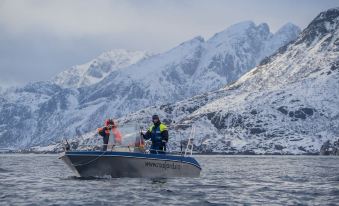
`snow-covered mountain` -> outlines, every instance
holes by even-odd
[[[119,119],[122,123],[132,121],[147,122],[144,117],[150,116],[155,113],[159,114],[172,128],[172,148],[177,149],[181,138],[176,131],[179,130],[187,136],[190,129],[188,125],[196,125],[197,130],[195,144],[197,150],[230,153],[267,153],[290,154],[319,153],[321,146],[339,140],[339,7],[320,13],[299,36],[295,41],[282,48],[275,54],[263,60],[261,64],[244,75],[237,81],[219,90],[205,94],[200,95],[176,103],[148,108]]]
[[[150,53],[143,51],[133,51],[120,49],[116,49],[104,53],[87,63],[82,65],[76,65],[69,69],[62,72],[53,78],[53,81],[57,84],[63,87],[73,87],[75,88],[92,85],[104,79],[107,75],[116,70],[124,68],[136,63],[141,60],[150,57],[151,55]]]
[[[152,56],[127,54],[120,59],[116,53],[104,55],[86,65],[75,67],[59,75],[52,81],[30,83],[26,86],[6,91],[0,97],[0,146],[9,147],[24,147],[38,145],[44,145],[64,138],[72,138],[94,130],[108,117],[119,117],[149,106],[175,102],[205,92],[217,89],[229,82],[237,79],[247,71],[255,66],[264,58],[275,52],[278,48],[295,39],[301,29],[291,24],[287,24],[274,34],[270,32],[267,24],[256,25],[252,22],[243,22],[232,26],[223,31],[218,33],[205,42],[200,36],[188,41],[164,53]],[[125,65],[124,59],[129,59]],[[90,72],[95,69],[94,75]]]
[[[90,102],[102,98],[107,99],[109,97],[108,107],[111,109],[107,113],[114,116],[120,116],[128,113],[148,106],[178,101],[191,96],[216,89],[229,82],[237,79],[247,71],[259,63],[264,57],[268,56],[282,46],[290,41],[295,39],[299,31],[298,27],[287,24],[288,30],[285,25],[276,35],[270,33],[267,24],[262,24],[257,26],[252,22],[242,22],[231,27],[217,34],[205,42],[202,37],[198,37],[183,43],[167,52],[153,56],[137,63],[127,68],[113,72],[100,83],[84,89],[85,91],[81,93],[81,103]]]

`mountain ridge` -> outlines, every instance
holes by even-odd
[[[184,135],[189,135],[189,128],[179,125],[196,125],[198,132],[195,142],[195,148],[201,152],[261,154],[319,154],[322,147],[326,144],[339,140],[339,63],[338,59],[339,53],[339,9],[331,9],[318,15],[303,31],[298,38],[268,58],[258,66],[248,72],[235,82],[221,89],[171,104],[144,109],[120,119],[121,123],[133,121],[147,123],[144,117],[157,113],[162,116],[164,121],[172,126],[173,132],[170,148],[178,151],[180,139],[174,128],[178,127]],[[313,32],[320,28],[320,32]]]
[[[100,81],[113,71],[120,69],[125,68],[153,55],[148,52],[144,51],[134,51],[122,49],[116,49],[114,50],[106,51],[94,59],[82,65],[77,65],[70,68],[60,73],[52,79],[53,82],[61,86],[71,88],[77,88],[91,85],[96,83]]]
[[[216,89],[232,80],[237,79],[244,73],[256,65],[264,55],[258,55],[266,52],[263,45],[268,42],[275,35],[268,32],[262,33],[261,29],[265,29],[265,25],[258,26],[250,23],[241,33],[244,35],[238,35],[235,40],[230,37],[221,38],[225,33],[219,33],[220,42],[218,44],[215,37],[205,41],[200,37],[187,41],[168,51],[160,54],[150,56],[134,63],[129,66],[112,70],[99,81],[87,86],[71,87],[56,84],[52,81],[48,82],[37,82],[6,92],[0,98],[1,109],[0,128],[2,129],[0,135],[0,146],[23,148],[36,145],[45,145],[63,138],[71,138],[75,136],[80,136],[94,129],[103,122],[105,118],[112,117],[116,118],[152,105],[158,105],[176,102],[195,95]],[[281,46],[286,43],[284,39],[279,39]],[[105,60],[97,64],[106,65]],[[287,32],[295,33],[293,29]],[[214,40],[213,45],[208,41]],[[16,128],[23,128],[18,132]]]

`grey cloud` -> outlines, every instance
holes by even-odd
[[[11,84],[24,83],[31,81],[48,79],[59,72],[73,65],[85,63],[106,50],[120,48],[158,52],[164,51],[182,42],[201,34],[207,39],[215,33],[224,29],[230,25],[245,20],[253,20],[257,23],[267,22],[274,31],[287,22],[292,22],[303,28],[321,11],[338,5],[336,0],[247,0],[175,0],[171,1],[159,0],[142,1],[138,0],[116,0],[112,1],[104,0],[99,1],[77,0],[72,1],[64,0],[53,1],[39,0],[16,1],[12,0],[2,0],[0,4],[0,84]]]

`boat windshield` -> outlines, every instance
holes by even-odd
[[[110,135],[107,149],[109,150],[116,151],[133,151],[137,150],[139,151],[143,151],[144,145],[144,141],[141,137],[140,135],[141,127],[138,123],[134,122],[129,122],[131,123],[119,124],[114,128],[112,128]]]

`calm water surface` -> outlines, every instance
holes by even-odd
[[[0,205],[118,205],[180,205],[339,205],[339,157],[303,156],[196,156],[203,169],[200,178],[180,178],[160,179],[138,178],[123,178],[83,179],[74,177],[70,170],[59,160],[57,155],[43,155],[4,154],[0,156]]]

